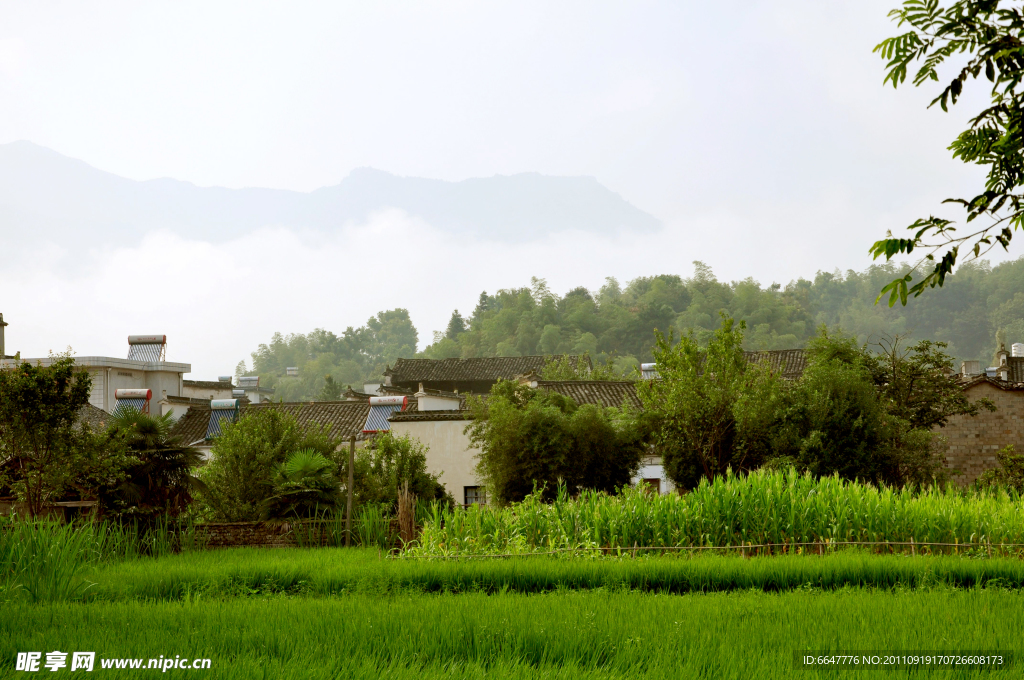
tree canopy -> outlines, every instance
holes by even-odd
[[[537,489],[546,500],[553,499],[561,486],[572,495],[585,488],[614,492],[628,483],[639,468],[646,446],[643,432],[633,426],[633,415],[616,408],[604,409],[591,404],[579,405],[572,399],[556,393],[539,390],[511,381],[500,381],[492,387],[489,398],[469,398],[474,418],[466,430],[474,446],[479,449],[477,473],[483,479],[491,500],[500,504],[520,501]]]
[[[744,350],[803,349],[821,324],[842,329],[862,345],[889,336],[949,343],[945,350],[954,360],[977,359],[989,363],[998,347],[997,336],[1008,346],[1024,337],[1024,259],[993,267],[984,261],[965,264],[946,280],[944,287],[906,307],[874,305],[878,290],[888,282],[911,271],[894,263],[873,266],[863,271],[820,272],[812,278],[765,286],[750,278],[739,281],[720,281],[706,264],[695,263],[693,276],[663,275],[636,278],[623,285],[611,277],[596,292],[580,287],[555,295],[541,279],[534,279],[531,286],[481,294],[471,315],[453,314],[445,330],[420,352],[414,351],[417,332],[404,309],[377,315],[391,324],[391,331],[349,328],[340,336],[321,328],[307,334],[278,335],[254,354],[254,372],[262,376],[261,384],[278,388],[275,397],[288,401],[334,398],[344,386],[381,381],[384,366],[399,356],[433,358],[490,356],[588,354],[601,376],[632,376],[639,363],[654,361],[655,330],[678,337],[692,331],[702,344],[720,327],[720,312],[747,325],[742,341]],[[285,368],[299,366],[299,377],[286,377]]]

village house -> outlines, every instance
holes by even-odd
[[[174,408],[169,398],[182,397],[184,374],[191,372],[191,364],[166,361],[166,335],[133,335],[128,337],[128,353],[126,358],[91,356],[75,357],[75,365],[86,369],[92,381],[89,405],[113,414],[120,400],[153,415],[161,415]],[[49,366],[53,361],[51,357],[19,359],[35,365]],[[12,357],[0,360],[0,367],[9,367],[18,363]]]
[[[961,484],[972,484],[986,470],[994,468],[998,465],[996,454],[1006,446],[1013,445],[1017,454],[1024,453],[1024,343],[1014,343],[1010,354],[1002,346],[996,356],[996,365],[982,370],[979,361],[966,361],[962,363],[959,378],[968,398],[972,401],[987,397],[996,405],[996,412],[983,410],[976,416],[952,416],[945,427],[937,430],[945,440],[945,462],[955,481]]]
[[[420,387],[458,393],[486,394],[499,379],[510,380],[532,372],[539,375],[551,356],[519,356],[521,357],[455,358],[438,360],[426,359],[398,359],[394,367],[385,369],[382,388],[391,387],[414,390]],[[569,356],[574,366],[582,357]],[[592,368],[589,357],[585,360],[588,368]]]
[[[223,400],[212,400],[192,406],[184,416],[172,428],[171,434],[182,437],[182,441],[199,450],[205,458],[209,458],[215,438],[221,434],[221,428],[228,422],[236,422],[241,416],[269,409],[281,411],[294,417],[302,429],[312,426],[330,426],[332,435],[345,443],[353,436],[361,446],[367,436],[363,431],[371,408],[368,400],[361,400],[326,402],[276,402],[251,403],[246,399],[227,399]]]

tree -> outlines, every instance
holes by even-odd
[[[952,359],[944,350],[948,347],[947,343],[924,340],[904,348],[904,339],[898,335],[882,339],[876,344],[880,351],[872,359],[870,366],[875,384],[889,413],[908,422],[911,427],[925,429],[944,427],[952,415],[976,415],[983,409],[995,411],[995,406],[987,397],[971,403],[957,380],[956,375],[952,370]]]
[[[950,414],[975,412],[981,404],[969,405],[959,385],[946,376],[945,357],[933,343],[920,343],[909,351],[902,350],[895,340],[882,343],[886,353],[875,355],[866,346],[823,327],[808,346],[808,364],[798,382],[790,389],[773,437],[775,464],[793,464],[820,477],[835,474],[847,479],[904,486],[943,479],[943,459],[935,447],[937,434],[931,428],[942,425]]]
[[[39,515],[45,503],[53,499],[66,489],[79,471],[75,464],[81,452],[83,437],[89,434],[76,427],[79,412],[88,402],[92,381],[85,370],[75,369],[75,361],[69,354],[55,355],[49,366],[32,366],[28,361],[0,371],[0,450],[16,478],[12,480],[15,488],[33,518]]]
[[[202,463],[202,456],[196,449],[192,448],[179,436],[171,436],[170,431],[173,424],[170,413],[154,416],[128,408],[119,410],[112,416],[108,427],[111,435],[121,437],[131,459],[125,470],[126,476],[118,485],[104,489],[102,500],[107,509],[119,514],[150,521],[161,515],[179,516],[187,510],[197,492],[204,490],[202,482],[192,474]]]
[[[585,487],[611,493],[628,484],[637,471],[647,445],[632,427],[632,421],[618,409],[603,409],[593,405],[578,405],[570,398],[509,381],[500,381],[493,386],[487,399],[469,398],[473,419],[467,430],[473,445],[479,449],[477,473],[484,479],[490,497],[500,505],[520,501],[538,487],[542,488],[542,497],[550,501],[561,484],[573,495]]]
[[[390,503],[396,500],[399,489],[408,482],[410,492],[423,500],[442,500],[453,506],[454,500],[439,480],[439,476],[427,471],[426,458],[427,447],[408,435],[397,437],[389,431],[378,433],[360,452],[362,475],[356,475],[356,489],[360,500],[364,502]],[[355,471],[360,472],[359,460]]]
[[[919,297],[925,289],[941,286],[956,264],[962,250],[967,253],[967,261],[979,258],[997,245],[1008,249],[1014,230],[1024,225],[1024,194],[1019,190],[1024,182],[1024,47],[1024,14],[1019,6],[1000,0],[958,0],[945,7],[936,0],[904,0],[903,7],[889,13],[899,26],[909,25],[909,31],[882,41],[874,50],[887,60],[885,82],[897,87],[905,82],[911,63],[921,60],[912,81],[916,87],[930,80],[940,82],[939,67],[954,59],[960,59],[953,77],[929,105],[939,104],[944,111],[956,104],[968,80],[976,80],[983,74],[992,85],[990,105],[977,114],[949,148],[961,161],[989,167],[984,190],[971,199],[953,198],[944,201],[964,207],[968,224],[981,217],[985,224],[965,233],[958,233],[951,220],[933,216],[919,219],[908,227],[914,234],[909,238],[894,238],[891,233],[871,247],[872,256],[889,258],[923,249],[926,253],[918,264],[931,270],[912,286],[913,271],[883,286],[879,299],[888,291],[890,308],[898,300],[905,306],[909,293]]]
[[[1024,495],[1024,454],[1015,454],[1013,445],[1007,445],[996,454],[999,467],[983,472],[978,481],[978,486],[985,486],[1006,487],[1014,490],[1018,494]]]
[[[342,387],[341,383],[335,381],[331,375],[327,374],[324,378],[324,385],[318,397],[318,401],[336,401],[340,400],[342,392]]]
[[[370,335],[368,346],[371,364],[377,374],[383,373],[385,364],[393,364],[398,357],[414,357],[418,340],[418,335],[407,310],[400,308],[381,312],[367,321],[366,327]]]
[[[653,423],[655,446],[661,454],[666,474],[679,488],[694,488],[702,478],[712,479],[725,475],[729,468],[737,471],[754,469],[764,463],[771,454],[770,435],[783,392],[782,379],[762,364],[747,362],[742,348],[744,324],[723,315],[720,328],[715,331],[705,346],[701,346],[692,331],[682,337],[678,343],[659,333],[654,353],[661,379],[639,382],[638,394]]]
[[[216,520],[223,521],[256,521],[261,516],[264,501],[275,493],[274,477],[282,463],[298,450],[312,450],[331,460],[336,454],[337,442],[332,438],[328,428],[310,427],[303,430],[292,415],[273,409],[266,408],[243,414],[237,423],[229,424],[214,442],[211,461],[201,472],[201,478],[206,486],[205,497]]]
[[[545,380],[566,381],[579,380],[601,380],[622,381],[622,376],[614,369],[611,357],[604,365],[591,367],[591,360],[587,352],[574,358],[568,355],[563,355],[559,358],[547,356],[540,376]]]
[[[405,482],[409,483],[410,492],[425,500],[439,500],[454,506],[454,499],[439,480],[439,475],[430,473],[427,469],[426,454],[429,449],[418,440],[407,435],[396,437],[392,432],[381,432],[366,442],[365,446],[357,450],[353,468],[353,490],[354,502],[357,506],[365,503],[394,504],[399,490]],[[340,488],[345,492],[348,473],[348,453],[346,448],[336,456],[337,477],[343,482]]]
[[[460,334],[466,331],[466,325],[463,318],[456,309],[453,313],[448,324],[444,337],[455,342]]]
[[[893,477],[888,454],[888,428],[890,424],[878,395],[872,373],[873,358],[853,340],[829,333],[823,328],[821,334],[810,343],[808,364],[789,397],[783,420],[778,428],[774,448],[776,455],[817,476],[837,474],[845,479],[875,482],[884,481]]]

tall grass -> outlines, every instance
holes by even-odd
[[[957,488],[897,489],[845,481],[836,477],[818,478],[789,471],[761,471],[745,476],[730,475],[702,484],[690,494],[650,495],[639,489],[626,489],[618,497],[587,491],[571,499],[561,492],[553,504],[542,503],[536,495],[510,507],[474,506],[466,510],[440,510],[424,524],[419,543],[408,552],[414,555],[437,556],[542,552],[566,548],[586,551],[631,549],[635,546],[732,546],[769,544],[832,543],[854,541],[879,542],[952,543],[954,553],[961,544],[1000,551],[1000,544],[1024,543],[1024,509],[1020,496],[1003,490],[966,491]]]
[[[141,531],[137,524],[119,524],[106,522],[65,524],[51,521],[27,521],[14,517],[0,518],[0,599],[26,598],[32,601],[66,600],[80,596],[91,586],[85,576],[93,568],[103,563],[127,560],[143,556],[162,557],[182,549],[195,549],[203,546],[192,523],[174,527],[163,517],[149,529]]]
[[[387,506],[380,504],[365,504],[360,507],[355,519],[355,532],[358,537],[358,544],[363,547],[374,547],[386,549],[392,545],[394,540],[391,529],[391,518],[387,511]]]

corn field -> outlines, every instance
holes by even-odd
[[[835,477],[817,478],[792,471],[761,471],[745,476],[727,475],[684,495],[652,495],[639,489],[626,489],[617,497],[587,491],[572,499],[560,492],[555,503],[543,504],[536,495],[506,508],[479,506],[449,511],[437,506],[425,520],[418,542],[405,552],[409,556],[444,556],[535,553],[563,550],[569,553],[603,552],[679,546],[690,548],[771,545],[751,552],[808,552],[808,544],[828,547],[849,542],[892,542],[898,545],[874,546],[877,551],[963,552],[967,550],[1006,553],[1020,550],[1007,544],[1024,544],[1024,513],[1020,496],[1004,490],[981,491],[933,487],[921,490],[895,489],[845,481]],[[949,544],[917,547],[921,544]]]

